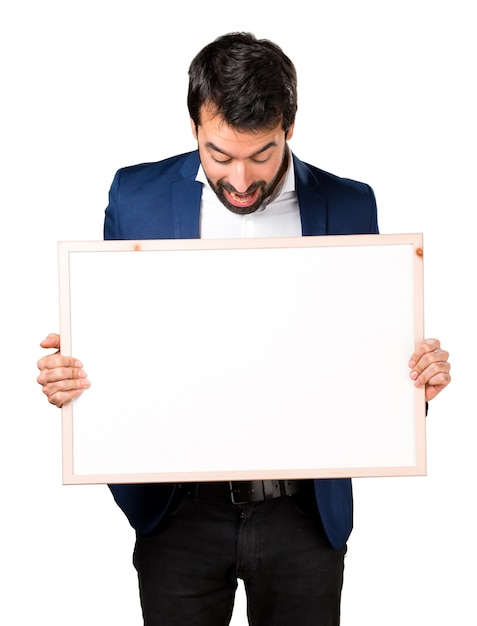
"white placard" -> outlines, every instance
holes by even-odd
[[[422,235],[365,235],[276,239],[73,242],[60,242],[60,267],[62,352],[82,359],[92,387],[63,408],[63,482],[68,483],[102,483],[219,480],[425,474],[425,405],[423,391],[415,388],[409,378],[407,362],[423,332],[422,273]]]

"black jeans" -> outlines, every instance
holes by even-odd
[[[335,626],[339,625],[340,603],[346,547],[335,551],[327,541],[312,497],[300,494],[240,506],[214,499],[194,499],[186,495],[152,535],[137,537],[133,562],[138,572],[141,600],[145,626],[225,626],[230,623],[238,577],[243,579],[247,597],[248,617],[250,626]]]

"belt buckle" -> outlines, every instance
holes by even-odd
[[[233,481],[229,481],[230,494],[231,502],[235,505],[240,505],[245,504],[248,502],[242,500],[240,501],[235,499],[235,497],[233,485],[234,484]]]
[[[231,498],[231,500],[234,505],[243,505],[248,503],[250,501],[242,500],[236,500],[234,495],[233,491],[230,492]]]
[[[234,481],[229,481],[230,491],[230,495],[232,503],[236,505],[241,505],[250,503],[262,500],[264,496],[260,497],[256,497],[254,491],[249,491],[247,495],[249,496],[245,499],[239,500],[236,496],[234,492]],[[242,490],[238,490],[239,492]]]

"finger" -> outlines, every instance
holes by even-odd
[[[413,378],[417,378],[416,374],[419,375],[426,371],[428,368],[438,366],[442,363],[446,368],[450,368],[450,364],[448,362],[449,354],[447,351],[439,349],[433,350],[435,351],[425,353],[415,365],[414,364],[413,370],[411,373]]]
[[[44,357],[42,357],[37,363],[38,369],[43,370],[51,370],[68,368],[72,368],[81,369],[83,366],[82,362],[75,358],[74,357],[64,356],[58,352]]]
[[[68,381],[84,380],[87,379],[87,373],[80,367],[78,367],[79,361],[74,361],[75,366],[59,367],[50,368],[46,367],[40,368],[40,373],[37,378],[37,382],[42,385],[65,381],[66,385]]]
[[[86,379],[64,379],[43,385],[43,392],[48,398],[49,402],[59,407],[63,406],[64,403],[77,397],[87,388],[90,386],[90,382]]]
[[[79,396],[84,392],[81,388],[76,390],[72,390],[65,392],[57,392],[51,395],[47,396],[50,403],[59,408],[62,408],[67,402],[71,401]]]
[[[414,381],[415,387],[420,387],[424,385],[448,384],[450,381],[450,364],[445,361],[440,361],[435,363],[432,363],[428,366],[419,374],[415,369],[411,372],[410,376]]]
[[[419,342],[415,349],[415,351],[411,357],[409,361],[409,367],[414,368],[421,358],[426,354],[440,349],[440,340],[433,338],[429,339],[425,339]]]
[[[444,376],[440,379],[444,381],[438,384],[426,385],[425,392],[425,397],[426,401],[429,401],[436,397],[451,381],[450,375],[448,375],[447,378]]]

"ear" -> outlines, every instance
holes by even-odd
[[[194,121],[190,117],[190,121],[192,133],[195,139],[197,140],[198,138],[197,132],[197,128]]]
[[[291,139],[293,135],[295,122],[293,122],[289,128],[286,134],[286,139],[287,141]]]

